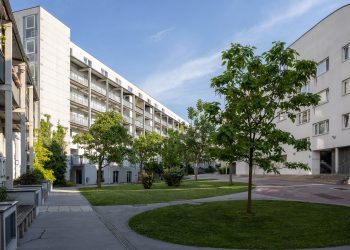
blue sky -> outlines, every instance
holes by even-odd
[[[178,0],[174,1],[154,0],[44,0],[10,0],[13,10],[18,10],[34,6],[40,5],[46,9],[71,28],[71,40],[89,52],[132,82],[143,89],[182,117],[187,118],[187,107],[194,106],[198,99],[213,100],[217,98],[210,87],[210,79],[221,72],[220,55],[233,41],[256,46],[261,51],[267,50],[273,41],[279,40],[290,44],[315,24],[334,10],[350,2],[350,0],[271,0],[267,1],[257,0]]]

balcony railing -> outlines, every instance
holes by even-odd
[[[135,125],[140,127],[143,128],[143,123],[144,125],[143,121],[137,120],[135,120]]]
[[[154,119],[154,121],[160,123],[160,118],[159,118],[155,116]]]
[[[128,107],[128,108],[132,109],[132,103],[124,99],[123,102],[124,106]]]
[[[152,119],[153,117],[153,115],[147,111],[144,112],[146,113],[144,113],[146,117]]]
[[[126,122],[131,124],[133,119],[131,117],[127,116],[124,115],[123,117]]]
[[[70,121],[77,124],[84,126],[88,126],[88,118],[82,117],[80,117],[73,113],[71,113],[70,117]]]
[[[75,81],[87,87],[88,87],[88,79],[86,77],[82,76],[79,74],[73,71],[70,71],[70,78]]]
[[[143,109],[141,109],[141,108],[136,106],[136,112],[143,114]]]
[[[88,99],[81,96],[77,95],[72,92],[71,91],[70,100],[71,100],[80,104],[85,105],[83,106],[88,106]]]
[[[145,124],[145,129],[149,131],[152,131],[152,126],[148,125]]]
[[[71,165],[76,165],[89,164],[89,160],[86,158],[82,156],[78,155],[71,155],[70,157],[71,161]]]
[[[92,102],[91,104],[91,108],[95,109],[96,110],[101,112],[105,112],[106,110],[106,106],[104,105]]]
[[[121,101],[121,97],[118,95],[114,93],[110,92],[109,94],[109,98],[111,98],[111,99],[116,101],[120,103]]]
[[[106,95],[106,89],[100,86],[94,82],[92,82],[91,87],[91,89],[103,95]]]

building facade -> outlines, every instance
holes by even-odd
[[[319,94],[321,101],[316,107],[307,107],[298,114],[294,123],[282,115],[276,120],[277,125],[280,129],[291,132],[296,138],[309,140],[311,144],[311,151],[298,152],[289,146],[285,148],[287,162],[302,162],[308,164],[310,171],[281,169],[280,172],[284,174],[329,174],[350,175],[350,79],[350,24],[350,5],[346,5],[332,13],[322,20],[293,43],[289,46],[296,50],[302,59],[308,59],[318,62],[317,73],[317,77],[303,87],[300,91]],[[248,174],[248,169],[244,162],[237,165],[237,174]],[[261,169],[255,168],[255,174],[264,174]]]
[[[13,188],[13,179],[17,178],[33,167],[33,146],[35,122],[37,119],[34,112],[34,106],[38,99],[38,86],[34,84],[30,73],[28,69],[29,67],[16,24],[9,2],[5,0],[0,1],[1,9],[1,40],[5,42],[0,46],[0,182],[8,188]]]
[[[59,123],[67,128],[67,150],[69,158],[66,178],[78,184],[95,184],[97,176],[96,166],[82,157],[83,151],[79,146],[72,143],[74,135],[87,129],[95,120],[96,116],[99,112],[112,111],[120,113],[124,117],[125,125],[131,135],[136,137],[146,132],[155,131],[164,137],[169,129],[179,129],[181,123],[185,123],[184,120],[146,93],[77,45],[70,41],[70,29],[47,11],[40,6],[15,12],[15,14],[23,44],[30,62],[30,66],[34,74],[34,80],[40,87],[40,101],[35,109],[42,118],[44,114],[51,114],[53,124]],[[103,179],[105,183],[135,182],[138,178],[138,169],[126,162],[121,166],[108,166],[104,168]]]

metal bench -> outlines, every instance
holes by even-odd
[[[22,238],[24,234],[24,231],[25,233],[32,222],[36,215],[34,211],[34,206],[32,205],[18,205],[17,208],[17,236],[18,238]]]

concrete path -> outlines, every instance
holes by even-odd
[[[19,250],[31,250],[49,249],[56,250],[82,249],[86,250],[109,249],[126,249],[124,245],[111,230],[107,228],[98,215],[93,210],[84,197],[80,195],[79,191],[73,188],[65,188],[61,189],[54,189],[50,194],[46,204],[39,208],[41,212],[19,242]]]

